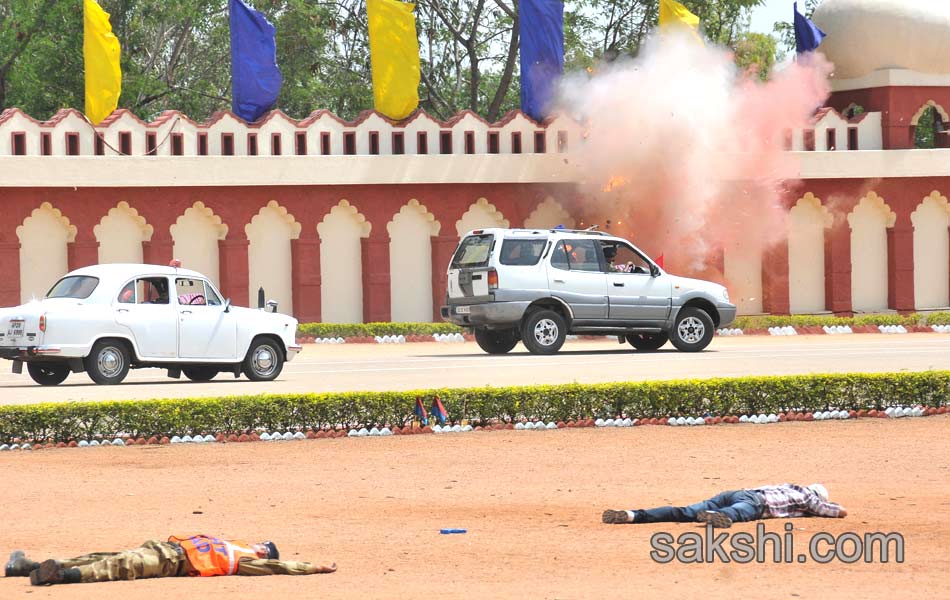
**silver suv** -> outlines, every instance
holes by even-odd
[[[736,308],[729,300],[726,288],[715,283],[670,275],[631,243],[623,239],[598,231],[506,229],[495,228],[470,231],[461,241],[449,266],[446,305],[441,308],[442,319],[474,330],[480,348],[491,354],[506,354],[520,341],[534,354],[553,354],[561,348],[568,334],[617,336],[639,350],[657,350],[670,340],[681,351],[695,352],[704,349],[711,341],[715,328],[727,326],[735,319]]]

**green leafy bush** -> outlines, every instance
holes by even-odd
[[[940,312],[923,313],[922,316],[926,325],[950,325],[950,311],[944,311]]]
[[[837,317],[829,315],[753,316],[738,317],[730,327],[746,330],[785,326],[802,327],[846,326],[855,327],[861,326],[902,325],[906,327],[929,324],[944,324],[938,319],[945,318],[950,322],[950,313],[933,313],[925,314],[913,313],[908,315],[890,314],[876,314],[858,315],[854,317]]]
[[[438,394],[453,420],[467,420],[477,423],[535,418],[551,421],[624,415],[634,418],[770,413],[792,410],[868,409],[902,405],[950,405],[950,370],[913,373],[815,375],[516,387],[424,390],[401,392],[364,392],[244,396],[195,399],[76,403],[0,406],[0,443],[10,443],[15,439],[49,442],[114,437],[125,433],[135,437],[262,430],[275,431],[381,424],[403,424],[412,420],[416,397],[422,398],[427,408]]]
[[[825,326],[858,326],[901,325],[908,327],[919,325],[950,325],[950,312],[944,312],[918,313],[903,315],[889,313],[860,315],[848,318],[828,315],[752,316],[739,317],[728,327],[746,330],[788,326],[800,327]],[[333,337],[371,337],[389,335],[426,335],[454,333],[463,333],[468,330],[449,323],[405,323],[384,322],[380,323],[358,323],[346,324],[324,323],[303,323],[298,326],[298,337],[328,338]]]
[[[391,335],[425,335],[455,333],[463,333],[464,329],[449,323],[406,323],[384,322],[382,323],[360,323],[346,324],[324,323],[303,323],[298,326],[297,336],[312,336],[316,338],[378,336]]]

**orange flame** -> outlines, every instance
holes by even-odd
[[[607,183],[603,186],[602,191],[607,193],[626,185],[627,181],[625,177],[617,175],[619,176],[612,176]]]

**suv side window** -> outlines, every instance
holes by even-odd
[[[516,266],[532,266],[537,264],[547,243],[547,238],[537,238],[535,239],[506,239],[502,244],[500,255],[500,263],[503,265]]]
[[[606,262],[606,267],[605,271],[609,273],[626,273],[647,274],[651,274],[651,265],[644,257],[629,246],[618,242],[608,241],[601,242],[602,249]]]
[[[552,256],[551,263],[555,268],[579,271],[602,272],[599,255],[599,249],[594,240],[568,240],[559,242]]]

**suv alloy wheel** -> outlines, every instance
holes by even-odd
[[[679,311],[670,334],[671,341],[678,350],[686,352],[697,352],[703,350],[711,342],[714,331],[714,323],[706,311],[693,307],[685,307]]]
[[[560,349],[566,339],[567,329],[564,318],[555,311],[543,309],[528,313],[522,322],[522,340],[526,348],[533,354],[554,354]]]

